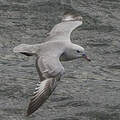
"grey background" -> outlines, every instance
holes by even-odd
[[[118,0],[50,0],[0,0],[0,120],[120,120],[120,1]],[[30,98],[39,79],[35,67],[34,61],[35,57],[27,57],[23,55],[19,54],[14,54],[12,51],[15,46],[23,43],[34,44],[43,42],[48,33],[54,25],[60,22],[61,18],[65,11],[75,11],[82,15],[84,19],[84,24],[77,29],[72,34],[71,38],[73,42],[82,46],[85,48],[88,55],[92,60],[91,64],[81,59],[75,60],[67,63],[63,63],[66,71],[64,78],[63,78],[55,91],[49,99],[41,108],[28,118],[25,115]]]

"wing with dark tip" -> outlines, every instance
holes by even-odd
[[[56,79],[54,78],[49,78],[45,80],[40,83],[36,89],[36,91],[35,91],[33,96],[29,104],[27,112],[27,116],[28,116],[38,109],[48,98],[51,94],[54,89],[55,89],[56,85]]]
[[[39,108],[48,98],[56,87],[57,83],[60,79],[64,72],[64,69],[62,65],[58,59],[59,58],[53,58],[55,57],[49,58],[48,57],[46,58],[44,57],[43,59],[42,57],[38,59],[37,62],[37,67],[39,68],[40,72],[40,76],[43,75],[41,76],[45,79],[42,79],[40,83],[38,85],[38,87],[37,87],[35,92],[34,93],[33,97],[32,97],[28,107],[27,114],[28,117],[30,115]]]

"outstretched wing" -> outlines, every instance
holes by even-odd
[[[58,80],[59,82],[60,78],[64,72],[64,69],[59,60],[55,58],[51,58],[51,59],[47,57],[47,59],[45,58],[39,58],[37,62],[38,62],[37,66],[40,70],[43,79],[42,80],[38,85],[39,86],[35,89],[37,90],[35,91],[33,96],[29,104],[27,112],[27,116],[31,114],[39,108],[48,98],[56,87],[57,83]]]
[[[70,36],[72,31],[79,26],[82,25],[82,17],[79,15],[75,16],[77,15],[69,14],[65,14],[63,17],[62,22],[54,26],[52,30],[47,34],[50,35],[47,39],[50,40],[63,40],[66,41],[64,40],[70,41]]]

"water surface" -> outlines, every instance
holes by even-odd
[[[73,0],[69,1],[65,0],[43,0],[0,0],[0,120],[120,120],[120,8],[120,4],[119,0],[89,0],[91,1],[83,0]],[[26,57],[23,55],[18,54],[14,54],[12,51],[15,46],[24,43],[31,44],[42,43],[50,30],[56,23],[60,22],[62,16],[65,11],[75,11],[82,15],[84,19],[84,24],[72,33],[71,38],[73,42],[78,44],[82,46],[86,49],[88,55],[92,60],[91,64],[83,60],[75,60],[67,63],[63,63],[66,71],[64,78],[63,78],[53,94],[45,104],[41,108],[28,118],[25,115],[30,98],[39,79],[38,75],[36,71],[34,61],[35,57]]]

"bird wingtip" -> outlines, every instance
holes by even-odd
[[[80,14],[71,12],[65,12],[63,16],[62,21],[82,21],[83,18],[82,17]]]

